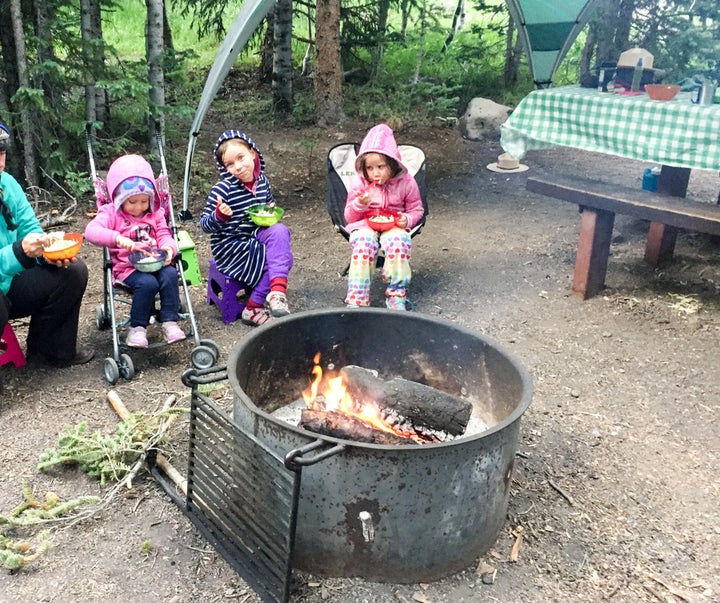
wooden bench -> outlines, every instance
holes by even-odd
[[[572,294],[586,300],[604,289],[615,214],[620,213],[651,222],[646,245],[644,260],[655,267],[672,259],[678,228],[720,236],[720,206],[688,200],[677,196],[671,196],[578,177],[540,177],[528,177],[526,185],[528,191],[577,204],[581,212],[581,221],[572,288]]]

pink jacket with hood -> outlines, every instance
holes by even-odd
[[[355,164],[356,173],[350,185],[344,214],[347,224],[346,228],[349,233],[365,225],[365,217],[370,209],[382,209],[404,213],[408,220],[406,230],[410,230],[419,223],[424,214],[422,200],[417,183],[403,163],[391,128],[384,124],[379,124],[370,129],[361,144]],[[375,185],[366,179],[361,167],[360,159],[363,155],[371,152],[383,154],[397,161],[401,169],[400,173],[391,178],[382,185]],[[366,206],[359,204],[357,200],[367,190],[370,196],[370,203]]]
[[[100,207],[95,218],[88,223],[85,230],[85,238],[93,244],[108,248],[113,266],[113,276],[117,281],[122,281],[135,270],[129,260],[129,251],[116,246],[116,239],[119,234],[139,243],[143,247],[170,247],[176,255],[178,247],[167,223],[152,168],[141,155],[123,155],[115,160],[108,170],[106,181],[110,201]],[[143,178],[153,183],[153,193],[150,197],[149,211],[137,218],[125,213],[122,209],[122,203],[116,203],[115,194],[122,183],[134,178]]]

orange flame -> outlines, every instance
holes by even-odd
[[[376,429],[391,433],[397,433],[381,416],[380,407],[373,401],[355,401],[347,392],[347,388],[342,375],[332,370],[325,375],[319,364],[321,355],[318,351],[313,358],[314,365],[311,372],[313,379],[309,386],[301,393],[308,409],[339,412],[357,419]]]

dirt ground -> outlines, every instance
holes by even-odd
[[[534,152],[525,159],[529,172],[501,176],[485,168],[501,152],[498,143],[464,141],[455,128],[398,130],[398,141],[419,144],[427,153],[430,214],[425,230],[414,241],[412,297],[417,312],[451,321],[492,338],[521,361],[534,378],[534,398],[523,419],[507,519],[493,549],[464,571],[431,584],[370,584],[361,579],[319,578],[297,573],[291,601],[442,603],[491,601],[505,603],[589,601],[710,603],[720,601],[720,461],[718,347],[720,332],[719,240],[692,233],[681,233],[672,266],[654,269],[642,261],[646,223],[618,216],[605,293],[583,302],[569,295],[579,220],[576,206],[525,192],[525,177],[541,171],[587,174],[640,187],[643,163],[562,149]],[[0,572],[0,602],[257,602],[259,598],[190,523],[154,480],[144,473],[88,520],[51,530],[52,549],[18,573]],[[102,373],[102,358],[112,355],[110,332],[95,328],[95,308],[102,301],[101,251],[85,243],[82,253],[92,270],[82,318],[82,340],[96,347],[98,357],[88,365],[58,371],[38,366],[1,367],[5,390],[0,399],[0,515],[22,503],[22,484],[28,482],[40,500],[51,490],[65,500],[84,494],[103,495],[110,488],[70,467],[41,474],[36,469],[40,451],[55,445],[64,426],[86,421],[89,431],[114,432],[118,418],[105,397],[110,388]],[[342,305],[345,281],[337,275],[347,262],[347,244],[333,230],[325,208],[325,154],[338,141],[360,139],[368,124],[349,124],[334,129],[247,129],[267,157],[269,177],[292,232],[296,262],[288,295],[294,312]],[[190,342],[132,354],[138,375],[113,387],[130,410],[155,411],[169,395],[176,395],[178,406],[189,406],[189,392],[179,378],[190,365]],[[217,342],[223,359],[252,327],[222,324],[218,310],[206,304],[203,284],[192,288],[193,308],[201,337]],[[205,123],[195,160],[200,172],[190,208],[196,219],[203,204],[201,188],[216,176],[207,153],[217,132],[236,123]],[[163,452],[182,474],[187,421],[175,423]],[[692,173],[690,195],[715,203],[720,182],[716,173]],[[192,221],[183,223],[195,240],[204,277],[207,273],[208,241]],[[213,394],[222,406],[232,408],[232,393],[224,389]],[[32,535],[34,531],[6,530],[6,536]],[[182,174],[172,175],[176,191],[181,191]],[[77,228],[84,228],[85,217],[78,215]]]

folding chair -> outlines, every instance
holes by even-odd
[[[341,143],[331,148],[328,153],[327,162],[328,177],[327,198],[327,210],[336,231],[349,241],[350,234],[346,229],[346,222],[344,214],[348,190],[352,179],[355,173],[355,160],[360,147],[360,143]],[[425,154],[419,147],[412,145],[398,145],[403,163],[416,181],[421,195],[424,211],[424,217],[410,232],[412,238],[420,233],[425,223],[428,213],[425,160]],[[384,257],[378,253],[377,268],[383,265]],[[346,276],[349,270],[349,263],[341,275]]]

